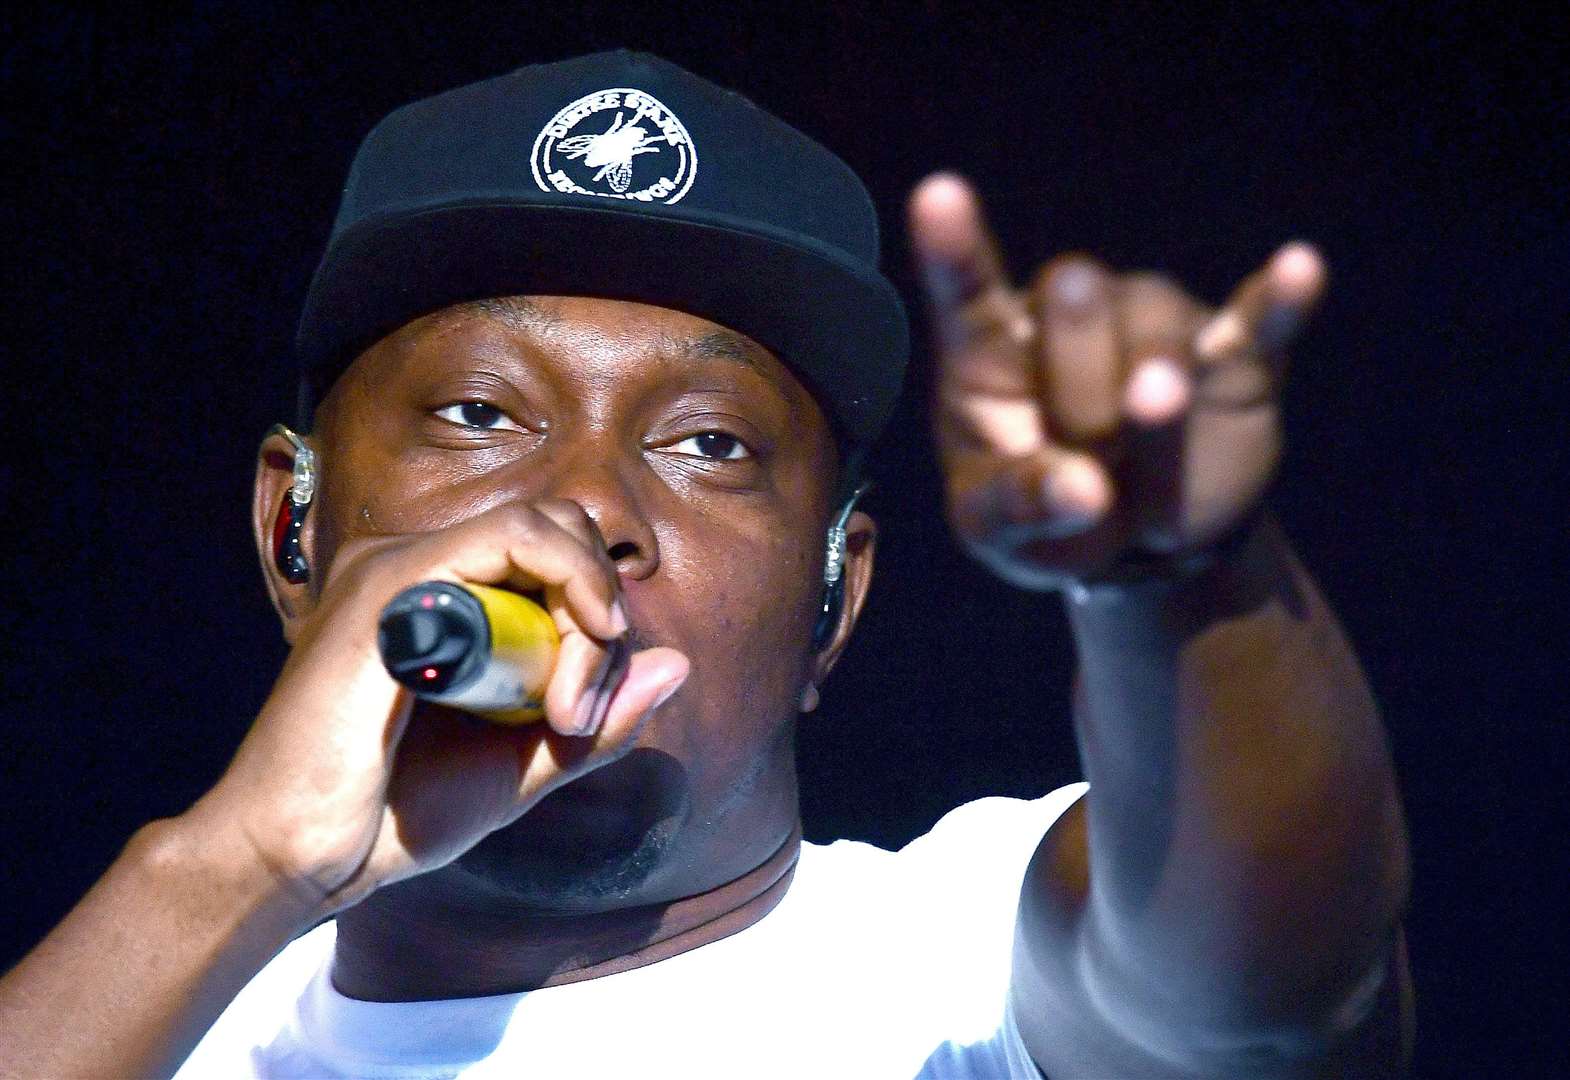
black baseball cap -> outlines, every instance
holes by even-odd
[[[771,350],[799,376],[827,413],[843,448],[860,453],[878,434],[897,396],[908,352],[908,324],[898,293],[880,271],[877,216],[865,188],[844,161],[749,101],[658,57],[622,50],[529,67],[404,106],[383,119],[367,136],[354,158],[327,249],[311,283],[296,341],[309,396],[323,392],[357,354],[386,334],[421,315],[467,300],[514,294],[586,295],[645,302],[687,311],[747,334]]]

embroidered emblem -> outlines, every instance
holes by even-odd
[[[602,90],[576,100],[558,112],[536,138],[531,155],[532,174],[541,189],[595,197],[673,203],[682,198],[691,187],[697,166],[696,151],[684,126],[662,103],[640,90],[625,88]]]

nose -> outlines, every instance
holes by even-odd
[[[571,500],[581,506],[595,524],[605,543],[610,557],[621,576],[642,581],[653,575],[659,564],[659,545],[657,535],[644,511],[635,486],[610,453],[587,450],[573,455],[571,461],[561,461],[546,491],[545,496]]]

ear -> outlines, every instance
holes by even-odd
[[[828,642],[817,654],[813,667],[813,686],[821,687],[849,641],[867,596],[873,572],[877,533],[876,525],[870,516],[859,510],[852,513],[846,523],[846,543],[843,579],[844,590],[839,622]]]
[[[280,619],[285,640],[293,645],[301,621],[314,607],[315,595],[312,582],[292,583],[280,572],[275,559],[273,537],[274,528],[293,484],[294,447],[281,435],[271,432],[259,447],[253,491],[252,514],[253,536],[270,599]],[[301,533],[302,550],[313,569],[318,565],[314,558],[316,525],[321,507],[313,504],[306,516]],[[319,484],[314,503],[322,501]],[[305,442],[314,446],[310,437]]]

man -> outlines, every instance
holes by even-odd
[[[1067,256],[1018,291],[1007,282],[971,190],[954,176],[932,176],[913,194],[910,217],[943,352],[937,428],[955,530],[974,555],[1011,582],[1064,595],[1079,652],[1075,723],[1090,788],[962,806],[902,852],[801,844],[791,737],[851,634],[871,580],[875,528],[853,505],[861,460],[896,395],[906,339],[900,302],[876,270],[877,226],[864,190],[838,159],[748,103],[652,57],[617,52],[523,70],[398,110],[362,145],[300,328],[310,431],[270,435],[259,455],[253,518],[263,569],[292,651],[271,695],[222,780],[182,817],[146,827],[72,914],[4,981],[2,1059],[14,1074],[467,1075],[1313,1076],[1394,1073],[1402,1065],[1405,979],[1399,928],[1407,874],[1402,818],[1375,708],[1333,617],[1259,503],[1278,458],[1281,347],[1323,287],[1317,254],[1289,244],[1213,313],[1167,282]],[[377,614],[404,587],[432,578],[540,593],[563,637],[538,726],[505,728],[411,699],[380,663]]]

